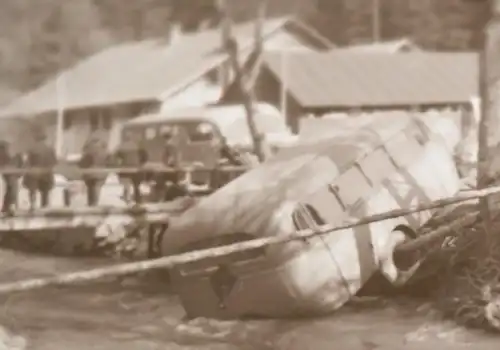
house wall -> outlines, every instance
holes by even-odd
[[[222,90],[218,79],[217,68],[204,76],[178,93],[161,101],[153,101],[120,105],[69,111],[65,112],[65,125],[63,135],[63,157],[73,154],[80,154],[85,142],[94,130],[103,130],[109,134],[108,150],[116,149],[120,141],[121,128],[125,122],[140,115],[170,108],[199,105],[216,102],[219,98]],[[55,147],[57,128],[56,124],[57,120],[56,112],[41,116],[37,119],[44,131],[49,143]]]
[[[285,103],[283,103],[282,84],[265,66],[263,66],[255,82],[254,96],[257,101],[270,103],[279,109],[283,114],[286,119],[287,124],[293,133],[297,134],[299,131],[299,121],[301,116],[306,113],[303,109],[290,94],[286,93],[285,96]],[[242,97],[240,92],[234,84],[220,102],[223,103],[242,103]]]
[[[80,154],[83,146],[90,135],[96,130],[103,131],[108,134],[108,150],[112,150],[116,148],[120,141],[120,133],[123,123],[149,110],[154,110],[158,108],[158,103],[150,102],[113,106],[108,106],[97,109],[91,108],[66,112],[65,117],[63,136],[63,147],[62,156],[66,157],[73,154]],[[38,121],[43,128],[46,136],[49,143],[55,147],[55,143],[57,130],[57,117],[55,113],[53,113],[38,117]]]

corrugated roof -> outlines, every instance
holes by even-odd
[[[340,50],[353,52],[374,53],[393,53],[412,52],[421,51],[421,49],[411,40],[407,38],[402,38],[398,39],[371,43],[359,44],[342,47],[335,48],[332,50]]]
[[[0,112],[0,116],[24,114],[37,114],[57,109],[60,100],[67,109],[153,99],[158,98],[164,93],[179,89],[191,82],[226,58],[226,54],[220,50],[221,46],[220,32],[217,28],[202,32],[184,35],[178,42],[171,45],[161,40],[152,40],[115,46],[98,53],[83,61],[59,76],[60,87],[59,102],[58,99],[57,78],[52,79],[45,84],[10,104]],[[254,23],[245,23],[234,27],[234,35],[243,49],[254,41]],[[290,18],[279,18],[266,21],[263,30],[265,36],[270,35],[288,22]]]
[[[321,53],[307,52],[277,53],[267,52],[264,61],[273,74],[283,81],[290,94],[303,106],[312,108],[329,107],[345,108],[420,105],[464,103],[478,94],[478,55],[474,53],[409,53],[402,55],[345,53]]]

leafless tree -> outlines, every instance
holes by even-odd
[[[254,118],[254,102],[253,83],[249,83],[247,80],[238,56],[238,44],[232,35],[231,26],[231,17],[227,6],[225,0],[219,0],[217,4],[222,15],[222,24],[229,35],[225,44],[225,48],[229,56],[230,65],[234,73],[235,84],[240,92],[247,118],[247,122],[253,143],[254,152],[260,162],[264,161],[266,157],[266,153],[264,147],[265,138],[259,131]],[[258,8],[256,22],[256,39],[253,51],[248,59],[253,61],[256,65],[260,65],[260,57],[262,53],[263,42],[262,33],[262,28],[267,6],[267,0],[258,0]]]

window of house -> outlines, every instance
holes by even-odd
[[[112,113],[108,110],[102,110],[100,114],[101,120],[101,124],[102,128],[106,130],[110,130],[112,125]]]
[[[141,114],[142,114],[144,108],[143,107],[141,104],[135,103],[137,104],[132,104],[128,107],[129,111],[128,111],[132,117],[135,117],[140,115]]]
[[[89,119],[90,127],[91,131],[94,131],[98,129],[99,127],[99,112],[97,111],[91,111],[90,114]]]
[[[63,117],[63,129],[66,130],[70,129],[72,125],[72,121],[73,115],[69,114],[65,114]]]

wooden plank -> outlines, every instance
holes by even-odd
[[[2,216],[0,222],[0,231],[28,231],[33,230],[84,227],[95,227],[102,223],[106,218],[112,216],[119,220],[121,219],[126,220],[132,217],[139,221],[151,223],[167,222],[170,217],[180,214],[189,208],[195,203],[196,199],[192,198],[182,198],[178,200],[166,203],[161,203],[147,204],[139,206],[119,208],[115,207],[94,207],[72,208],[54,208],[36,209],[32,211],[19,211],[10,216]]]
[[[199,166],[175,168],[160,166],[162,165],[156,165],[152,166],[115,168],[88,168],[84,169],[76,168],[73,170],[77,173],[83,175],[95,175],[118,174],[142,174],[146,172],[181,173],[185,173],[201,171],[205,172],[208,171],[218,171],[224,173],[230,173],[239,172],[243,173],[251,169],[247,166],[232,166],[226,165],[219,167],[203,167]],[[27,168],[5,167],[0,169],[0,174],[11,175],[16,175],[37,174],[49,172],[56,172],[54,168],[41,168],[39,167]]]

